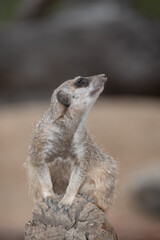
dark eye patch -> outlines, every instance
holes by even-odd
[[[77,88],[78,86],[79,88],[82,87],[87,87],[89,84],[89,80],[86,78],[81,77],[79,78],[78,79],[75,84]]]

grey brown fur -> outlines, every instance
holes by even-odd
[[[85,122],[87,114],[103,90],[106,79],[105,74],[85,78],[79,77],[65,82],[55,90],[52,96],[50,106],[36,126],[30,147],[29,155],[26,164],[28,171],[30,187],[34,195],[35,199],[42,197],[47,203],[51,203],[57,194],[65,194],[60,202],[57,207],[67,209],[71,206],[73,201],[78,193],[88,197],[89,200],[94,199],[96,205],[106,212],[112,203],[116,182],[116,173],[117,175],[116,164],[114,159],[104,154],[90,137],[86,129]]]

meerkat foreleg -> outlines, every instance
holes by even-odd
[[[53,199],[55,196],[55,192],[54,194],[51,178],[50,171],[48,167],[47,163],[43,162],[45,163],[41,163],[40,165],[36,166],[36,171],[39,182],[41,187],[42,195],[43,199],[49,207],[53,205]]]
[[[70,207],[71,206],[73,201],[75,198],[76,194],[77,194],[80,187],[84,179],[84,174],[81,168],[79,167],[81,166],[75,166],[71,174],[70,181],[69,179],[69,184],[66,190],[66,192],[62,199],[58,205],[59,208],[63,208],[67,211]]]

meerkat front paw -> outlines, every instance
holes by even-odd
[[[95,199],[91,196],[90,195],[90,194],[83,193],[79,193],[79,195],[81,195],[83,197],[89,202],[95,203]]]
[[[57,205],[56,199],[56,195],[51,195],[49,196],[45,196],[43,199],[43,200],[47,206],[49,208],[53,207],[53,204],[56,208],[58,204]]]
[[[69,208],[70,210],[71,204],[67,204],[59,203],[58,205],[59,211],[61,208],[63,213],[64,213],[68,212]]]
[[[63,213],[67,212],[70,208],[74,199],[73,197],[69,197],[65,195],[64,196],[60,202],[58,203],[58,207],[59,209],[63,209]]]

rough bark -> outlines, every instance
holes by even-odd
[[[111,225],[108,221],[105,214],[98,208],[94,204],[79,196],[75,200],[73,204],[67,213],[63,213],[63,211],[56,212],[56,207],[48,208],[43,201],[38,201],[35,205],[33,209],[33,219],[26,224],[25,229],[25,240],[32,240],[30,239],[39,240],[45,239],[62,240],[70,240],[74,239],[79,240],[104,240],[102,239],[109,240],[118,240],[117,235],[115,231]],[[59,197],[58,201],[61,199]]]

